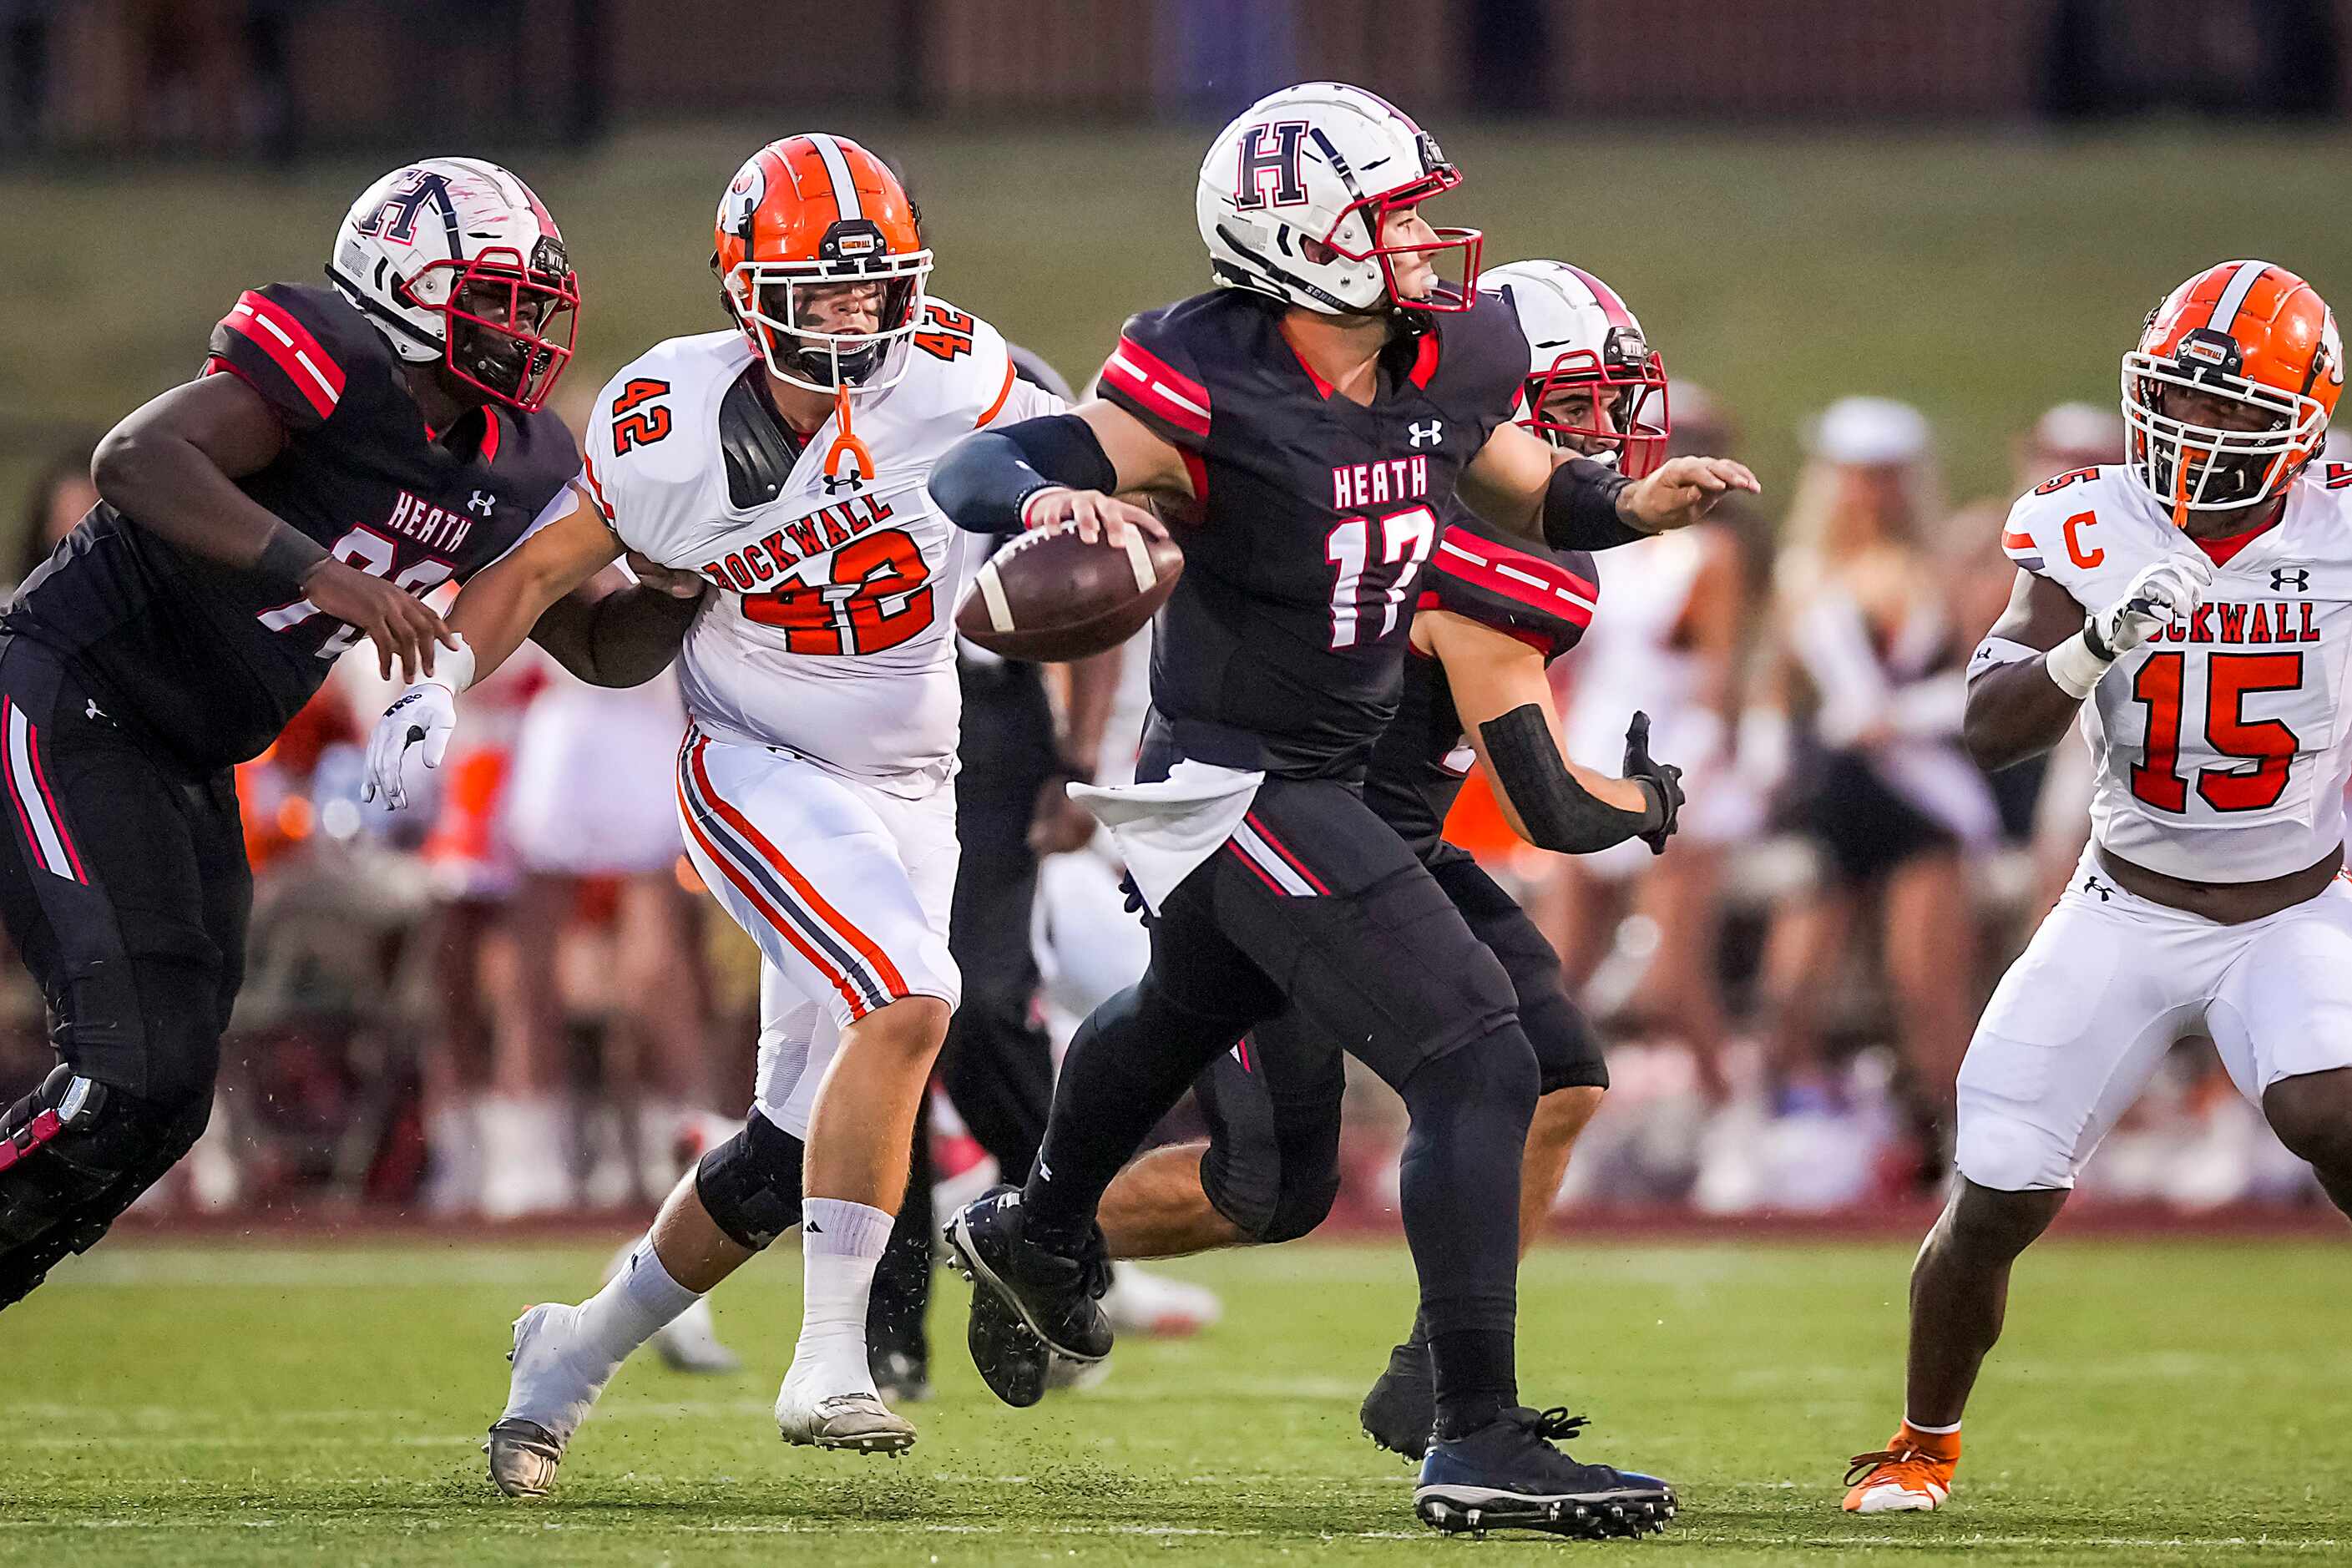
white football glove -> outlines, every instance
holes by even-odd
[[[2095,644],[2103,644],[2111,658],[2126,654],[2174,622],[2193,613],[2212,579],[2214,564],[2202,552],[2193,548],[2172,552],[2144,567],[2131,581],[2118,601],[2089,617],[2088,629]]]
[[[407,803],[402,771],[405,754],[412,745],[420,748],[425,767],[437,769],[443,762],[456,727],[456,689],[439,681],[421,681],[412,685],[388,707],[376,724],[368,747],[363,801],[372,801],[381,795],[392,808],[404,808]]]

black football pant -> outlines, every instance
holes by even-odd
[[[0,853],[0,919],[47,1001],[52,1044],[64,1064],[108,1091],[71,1142],[30,1152],[0,1173],[0,1307],[22,1297],[65,1255],[91,1247],[123,1210],[187,1152],[208,1121],[224,1032],[242,978],[252,887],[231,771],[198,772],[131,738],[50,649],[18,636],[0,636],[0,782],[7,794],[5,847]]]
[[[1202,1185],[1211,1205],[1254,1243],[1278,1243],[1307,1235],[1326,1218],[1339,1187],[1339,1158],[1345,1080],[1342,1047],[1313,1020],[1294,1010],[1267,1022],[1237,1047],[1215,1058],[1192,1086],[1208,1124],[1209,1141],[1201,1166]],[[1428,863],[1432,874],[1478,940],[1501,962],[1513,987],[1518,1020],[1537,1057],[1539,1095],[1571,1087],[1607,1088],[1608,1077],[1601,1042],[1567,993],[1557,952],[1517,901],[1465,851],[1444,845]]]
[[[1054,719],[1040,673],[1034,665],[1007,664],[962,669],[963,733],[956,787],[961,859],[951,906],[950,942],[964,989],[940,1057],[939,1079],[966,1126],[1011,1184],[1025,1180],[1043,1136],[1053,1089],[1051,1044],[1036,1016],[1041,980],[1031,936],[1039,867],[1027,840],[1038,797],[1056,763]],[[909,1184],[869,1299],[869,1342],[922,1353],[936,1238],[928,1095],[918,1112]]]
[[[1412,1121],[1402,1159],[1402,1211],[1430,1326],[1442,1436],[1473,1429],[1517,1400],[1514,1342],[1519,1166],[1538,1090],[1537,1057],[1517,1018],[1511,979],[1437,881],[1354,790],[1336,782],[1269,779],[1259,790],[1244,826],[1175,888],[1152,927],[1152,962],[1140,984],[1098,1009],[1080,1028],[1066,1058],[1041,1155],[1024,1191],[1024,1231],[1036,1244],[1074,1256],[1085,1249],[1102,1192],[1202,1069],[1257,1026],[1290,1010],[1381,1076],[1404,1099]]]

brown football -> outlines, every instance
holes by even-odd
[[[1120,645],[1144,626],[1171,594],[1183,569],[1183,554],[1172,541],[1133,535],[1126,547],[1081,541],[1070,521],[1027,531],[1003,545],[980,570],[956,616],[957,630],[978,645],[1010,659],[1055,661],[1083,658]]]

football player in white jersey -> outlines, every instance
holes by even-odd
[[[678,666],[689,721],[677,768],[681,823],[701,879],[762,949],[762,1018],[756,1103],[742,1132],[709,1153],[670,1196],[628,1266],[585,1304],[536,1306],[516,1323],[511,1400],[490,1436],[492,1479],[511,1495],[543,1495],[576,1424],[625,1356],[782,1232],[803,1221],[807,1300],[802,1337],[775,1407],[787,1441],[866,1452],[903,1451],[916,1433],[877,1397],[865,1338],[870,1285],[908,1176],[910,1127],[961,987],[946,936],[958,856],[951,783],[960,711],[951,617],[973,541],[933,509],[924,485],[934,458],[979,426],[1058,411],[1061,400],[1015,379],[1004,341],[989,324],[926,294],[932,260],[902,184],[878,157],[845,138],[807,133],[773,142],[743,164],[720,201],[713,260],[734,327],[659,344],[612,379],[590,425],[582,504],[481,576],[450,611],[474,664],[413,687],[387,711],[371,747],[371,781],[400,800],[400,755],[414,743],[432,765],[455,722],[455,692],[508,656],[543,603],[627,548],[711,584]]]
[[[2121,369],[2127,460],[2053,476],[2015,503],[2001,541],[2020,571],[2009,606],[1971,660],[1965,736],[1979,762],[1995,767],[2048,750],[2082,717],[2097,767],[2092,839],[2070,886],[1988,1004],[1958,1077],[1957,1192],[1922,1248],[1913,1275],[1905,1420],[1885,1450],[1856,1458],[1843,1508],[1864,1513],[1934,1510],[1949,1495],[1964,1401],[2001,1327],[2011,1262],[2055,1217],[2085,1160],[2182,1036],[2210,1036],[2233,1080],[2340,1207],[2352,1213],[2352,889],[2344,874],[2345,800],[2352,739],[2340,707],[2352,653],[2352,465],[2315,463],[2345,379],[2338,329],[2326,305],[2305,280],[2272,264],[2242,259],[2200,272],[2159,304]]]

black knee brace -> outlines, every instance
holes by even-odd
[[[696,1167],[696,1194],[719,1228],[740,1245],[755,1251],[762,1249],[801,1220],[803,1144],[755,1110],[749,1114],[743,1130],[706,1153]]]

